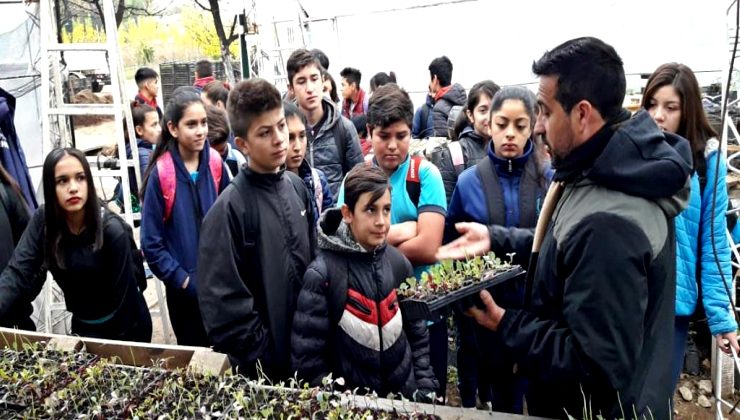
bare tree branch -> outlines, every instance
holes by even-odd
[[[213,12],[211,8],[207,7],[202,4],[197,0],[194,0],[194,1],[198,6],[204,10],[209,12]]]

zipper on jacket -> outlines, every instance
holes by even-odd
[[[377,315],[379,338],[379,368],[380,390],[385,390],[385,384],[382,366],[383,342],[382,320],[381,315],[381,301],[380,296],[382,281],[379,281],[379,277],[376,268],[377,249],[373,251],[372,261],[373,273],[376,288],[375,299]]]
[[[510,158],[508,161],[508,172],[511,173],[513,172],[512,160]]]

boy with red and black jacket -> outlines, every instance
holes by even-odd
[[[414,276],[411,264],[398,250],[386,243],[390,222],[391,194],[387,176],[378,167],[358,166],[349,172],[344,185],[345,199],[341,209],[330,209],[322,216],[318,236],[319,255],[306,271],[303,287],[299,295],[291,339],[293,369],[298,371],[299,377],[314,385],[320,385],[324,376],[343,377],[347,388],[371,391],[383,396],[393,393],[400,393],[410,398],[428,397],[439,386],[430,366],[428,332],[424,320],[405,320],[399,308],[396,289],[407,277]]]

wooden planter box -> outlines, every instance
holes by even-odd
[[[43,343],[58,350],[78,352],[83,350],[101,358],[118,358],[121,364],[138,367],[158,367],[166,369],[190,368],[203,373],[222,374],[230,368],[227,356],[213,351],[207,348],[152,344],[96,339],[82,337],[47,334],[0,328],[0,348],[22,348],[24,344]],[[529,417],[469,409],[417,403],[412,402],[360,396],[342,395],[341,404],[349,407],[364,408],[405,414],[414,413],[422,413],[435,416],[441,419],[484,419],[507,420],[523,419]],[[275,390],[279,388],[268,386],[262,386],[267,390]]]

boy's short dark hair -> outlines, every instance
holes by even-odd
[[[367,114],[361,114],[355,116],[351,118],[351,120],[355,127],[359,138],[367,138]]]
[[[623,62],[613,47],[596,38],[590,37],[583,37],[570,40],[545,53],[539,60],[533,63],[532,68],[533,73],[538,76],[552,76],[557,77],[557,90],[555,98],[568,114],[579,101],[585,100],[592,104],[607,121],[621,112],[625,94],[626,84]]]
[[[224,105],[228,100],[229,90],[226,84],[220,81],[215,80],[208,83],[204,86],[202,91],[206,96],[211,103],[215,104],[220,100]]]
[[[280,92],[269,82],[263,79],[255,78],[239,82],[229,94],[227,107],[228,115],[234,135],[246,140],[249,127],[255,118],[262,114],[282,107],[282,102]]]
[[[147,67],[140,67],[136,72],[134,76],[135,82],[140,88],[142,84],[149,80],[154,79],[158,79],[159,77],[158,73],[154,69]]]
[[[449,86],[451,83],[453,68],[453,66],[449,58],[444,56],[433,59],[428,68],[430,73],[430,77],[437,76],[440,84],[443,87]]]
[[[201,78],[209,77],[213,75],[213,66],[211,62],[207,60],[201,60],[196,63],[195,71],[198,73],[198,77]]]
[[[369,101],[367,116],[367,123],[371,128],[376,127],[384,128],[399,121],[405,122],[411,128],[414,111],[412,102],[407,92],[394,83],[390,83],[377,88]]]
[[[344,202],[352,213],[354,213],[357,202],[362,194],[370,192],[371,196],[369,204],[375,203],[387,191],[391,189],[388,177],[379,167],[368,165],[358,165],[348,172],[344,182]]]
[[[307,50],[303,49],[298,49],[291,54],[286,65],[289,85],[292,86],[295,75],[304,68],[310,65],[315,65],[320,72],[324,69],[323,68],[319,60]]]
[[[221,144],[227,141],[230,133],[229,123],[227,113],[222,109],[212,105],[207,105],[206,110],[208,126],[208,136],[209,144],[212,146]]]
[[[330,62],[328,57],[322,50],[318,49],[313,49],[309,52],[315,57],[316,57],[319,62],[324,70],[328,70]]]
[[[350,67],[346,67],[340,72],[340,76],[345,79],[346,79],[349,84],[355,84],[359,88],[361,80],[361,74],[360,70]]]
[[[294,117],[299,118],[304,125],[304,127],[308,125],[304,114],[299,111],[298,107],[294,103],[287,101],[283,101],[283,105],[284,113],[286,119]]]

